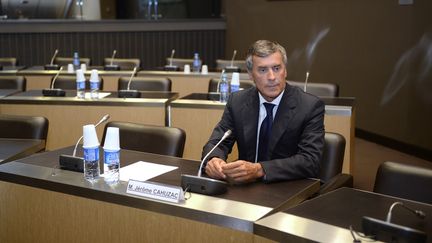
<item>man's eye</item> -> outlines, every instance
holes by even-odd
[[[277,72],[278,71],[280,70],[280,66],[275,66],[274,68],[273,66],[273,71]]]
[[[261,73],[263,73],[267,70],[264,68],[260,68],[257,70]]]

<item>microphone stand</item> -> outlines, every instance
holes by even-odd
[[[304,92],[308,91],[307,90],[307,85],[309,76],[309,72],[307,70],[306,75],[306,76],[304,84]]]
[[[111,71],[116,71],[120,70],[120,66],[116,64],[113,64],[115,56],[117,51],[115,50],[114,49],[113,54],[111,58],[110,64],[104,66],[104,70]]]
[[[137,90],[130,90],[130,85],[135,74],[137,69],[137,67],[135,67],[131,75],[127,85],[127,89],[125,90],[119,90],[118,93],[118,97],[121,98],[139,98],[141,97],[141,93]]]
[[[234,50],[230,65],[225,67],[225,71],[228,72],[239,72],[241,71],[239,67],[232,65],[234,64],[234,60],[236,56],[237,52],[237,50]]]
[[[59,88],[54,88],[54,85],[56,80],[63,69],[61,66],[57,73],[55,77],[54,77],[52,81],[51,86],[49,89],[43,89],[42,92],[43,96],[54,97],[64,97],[66,93],[65,91]]]
[[[55,64],[54,65],[54,60],[58,53],[58,49],[56,49],[51,59],[50,63],[45,65],[44,68],[46,70],[59,70],[59,65]]]
[[[169,60],[170,60],[170,61],[169,65],[165,65],[164,68],[165,71],[178,71],[179,69],[179,67],[177,66],[175,66],[171,63],[173,63],[174,53],[175,55],[175,49],[173,49]]]

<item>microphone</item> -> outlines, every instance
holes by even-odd
[[[362,222],[363,233],[367,235],[373,236],[375,240],[378,240],[388,242],[426,242],[426,238],[427,236],[425,232],[412,228],[392,223],[391,222],[392,213],[393,209],[397,206],[401,206],[407,210],[411,212],[421,219],[424,219],[426,215],[423,211],[419,210],[415,210],[405,205],[401,202],[394,202],[390,207],[386,217],[386,221],[381,220],[365,216],[363,217]]]
[[[234,60],[236,56],[237,52],[237,50],[235,50],[234,49],[233,54],[230,64],[230,65],[225,67],[226,72],[239,72],[241,71],[239,67],[232,65],[234,64]]]
[[[79,157],[76,157],[76,151],[78,146],[80,142],[83,138],[83,136],[81,136],[76,143],[73,152],[72,156],[68,155],[60,155],[59,160],[60,168],[63,169],[81,172],[83,172],[83,158]],[[95,125],[95,127],[105,122],[110,118],[110,114],[105,114]]]
[[[56,49],[51,59],[50,63],[45,65],[44,68],[46,70],[57,70],[59,69],[59,65],[55,64],[54,65],[54,60],[58,53],[58,49]]]
[[[59,88],[54,88],[54,85],[56,80],[63,69],[61,66],[57,73],[53,79],[51,83],[51,85],[49,89],[43,89],[42,92],[43,96],[56,97],[64,97],[66,93],[65,91]]]
[[[165,71],[178,71],[180,67],[173,65],[173,60],[175,52],[175,49],[172,49],[171,55],[169,59],[169,65],[165,65],[164,68]]]
[[[307,90],[307,84],[309,76],[309,72],[307,70],[306,75],[304,87],[304,92],[308,91]]]
[[[202,160],[198,171],[197,176],[182,174],[181,177],[181,184],[183,189],[185,190],[189,189],[192,192],[209,195],[217,195],[222,194],[226,192],[228,183],[224,181],[209,178],[200,176],[202,175],[202,168],[204,163],[210,154],[228,137],[232,134],[232,130],[227,130],[217,144],[206,154]]]
[[[130,90],[130,85],[136,72],[137,68],[138,67],[134,67],[134,68],[131,75],[129,80],[127,84],[127,89],[125,90],[119,90],[118,93],[118,97],[121,98],[139,98],[141,97],[141,93],[137,90]]]
[[[120,70],[120,66],[116,64],[112,64],[114,63],[115,56],[117,52],[118,51],[114,50],[110,61],[110,64],[104,66],[104,70],[111,71],[116,71]]]
[[[217,84],[216,92],[219,93],[220,93],[220,83],[225,72],[225,69],[222,69],[221,74],[219,80]]]

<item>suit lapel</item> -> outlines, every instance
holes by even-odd
[[[254,161],[256,152],[256,147],[257,129],[258,123],[259,107],[259,103],[258,94],[256,88],[250,92],[250,94],[243,107],[241,117],[243,118],[242,122],[244,131],[243,136],[244,134],[244,141],[251,141],[246,143],[254,147],[250,148],[252,149],[248,148],[245,150],[248,151],[247,157],[250,159],[252,158],[254,159],[250,161]]]
[[[297,106],[297,100],[295,95],[295,91],[292,87],[287,84],[282,98],[280,103],[273,123],[272,132],[271,138],[269,144],[269,154],[270,158],[278,141],[285,131],[289,126],[290,121],[294,115],[294,111]]]

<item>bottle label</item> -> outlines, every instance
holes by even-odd
[[[221,82],[220,87],[220,92],[223,93],[227,93],[228,91],[228,84],[225,82]]]
[[[87,161],[94,161],[99,160],[99,147],[94,147],[96,148],[84,148],[84,160]]]
[[[77,81],[76,83],[78,91],[80,89],[85,89],[85,82],[83,81]]]
[[[99,82],[90,82],[90,89],[94,90],[98,90],[99,88]]]
[[[119,164],[120,159],[119,156],[120,155],[119,151],[104,151],[104,163],[110,165],[115,165]]]
[[[231,92],[235,92],[239,91],[239,85],[235,85],[231,84]]]

